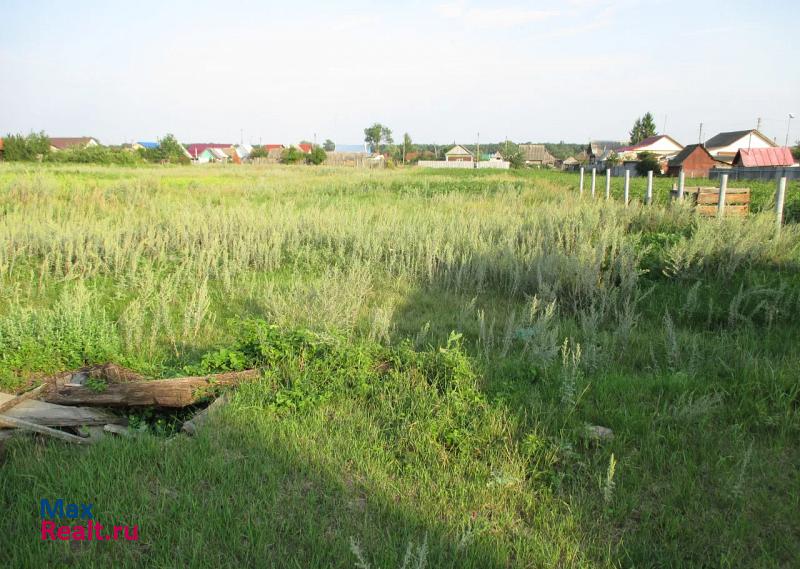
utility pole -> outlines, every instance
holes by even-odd
[[[698,144],[703,144],[702,135],[703,127],[703,123],[701,122],[699,126],[699,133],[698,140]]]
[[[795,116],[793,113],[789,113],[788,116],[787,125],[787,129],[785,141],[785,146],[788,147],[789,145],[789,140],[790,130],[791,120],[795,118]]]

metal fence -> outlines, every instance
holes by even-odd
[[[772,181],[785,177],[789,180],[795,180],[800,179],[800,167],[786,167],[770,168],[766,167],[764,168],[746,168],[714,169],[710,170],[708,178],[712,180],[718,180],[722,174],[729,174],[729,180],[761,180]]]

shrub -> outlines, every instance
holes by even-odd
[[[639,161],[636,166],[637,173],[643,176],[647,175],[647,171],[652,171],[656,174],[659,174],[661,170],[658,158],[653,154],[649,152],[643,152],[638,154]]]
[[[316,146],[312,149],[311,153],[306,156],[306,163],[316,165],[320,165],[327,159],[327,155],[325,151],[322,147]]]

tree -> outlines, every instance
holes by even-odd
[[[617,153],[612,151],[606,160],[606,164],[611,167],[615,166],[621,163],[623,161]]]
[[[637,144],[649,137],[656,135],[657,131],[653,115],[649,112],[648,112],[640,118],[637,118],[630,133],[630,140],[631,144]]]
[[[4,147],[4,159],[8,161],[32,161],[41,160],[47,156],[50,152],[50,138],[42,131],[38,133],[32,132],[26,136],[20,134],[14,135],[8,135],[3,139]]]
[[[642,176],[646,176],[648,171],[652,171],[656,174],[660,174],[661,170],[659,160],[655,154],[648,152],[642,152],[637,155],[638,161],[636,168],[638,174]]]
[[[372,153],[380,152],[384,144],[393,144],[392,131],[387,127],[379,123],[374,123],[372,126],[364,129],[365,137],[364,141],[367,143]]]
[[[250,154],[250,158],[267,158],[269,154],[268,149],[264,146],[258,146],[254,148]]]
[[[284,164],[294,164],[299,162],[304,159],[304,154],[294,146],[290,146],[290,147],[283,150],[281,154],[280,162]]]
[[[508,161],[510,163],[510,167],[516,169],[525,167],[524,157],[517,144],[507,140],[499,144],[499,151],[504,160]]]
[[[335,143],[330,139],[326,139],[324,143],[323,142],[323,147],[324,151],[328,152],[332,152],[335,151]]]
[[[411,138],[408,133],[404,133],[403,137],[402,154],[402,158],[404,164],[405,162],[407,153],[413,152],[414,146]]]
[[[792,148],[792,154],[794,158],[800,160],[800,141],[796,141],[796,145]]]
[[[327,155],[325,151],[322,147],[315,146],[312,150],[306,157],[306,163],[315,165],[319,165],[323,163],[326,159]]]

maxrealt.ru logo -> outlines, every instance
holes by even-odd
[[[62,499],[58,499],[51,503],[47,498],[40,501],[41,535],[41,540],[82,541],[114,541],[120,539],[131,541],[138,541],[138,525],[132,526],[113,526],[110,533],[103,533],[104,526],[94,520],[93,504],[79,503],[81,504],[67,503]],[[72,525],[56,523],[55,519],[64,520],[79,520],[85,524]]]

